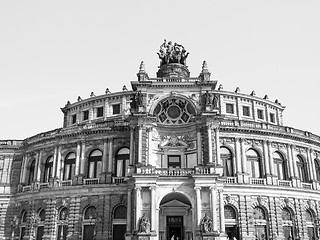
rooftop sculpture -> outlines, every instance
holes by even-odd
[[[160,67],[166,64],[171,63],[178,63],[184,65],[186,65],[186,58],[188,57],[189,53],[187,53],[185,49],[182,45],[175,43],[173,44],[170,40],[168,43],[165,39],[164,42],[160,47],[159,53],[157,53],[161,61],[160,63]]]

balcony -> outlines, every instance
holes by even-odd
[[[237,181],[236,177],[227,177],[226,182],[227,183],[232,184],[237,183]]]
[[[71,186],[72,184],[72,180],[63,180],[65,181],[60,181],[60,182],[59,186],[62,187]]]
[[[113,177],[112,179],[112,183],[119,184],[125,183],[128,178],[126,177]]]
[[[307,189],[312,189],[312,185],[313,184],[309,183],[302,182],[301,185],[302,188]]]
[[[278,185],[284,187],[292,187],[292,181],[286,180],[278,180]]]
[[[38,187],[39,185],[39,189],[44,189],[49,188],[49,183],[39,183]]]

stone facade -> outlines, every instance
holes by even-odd
[[[149,78],[142,62],[138,74],[138,81],[131,81],[132,91],[124,88],[122,92],[105,94],[100,96],[92,94],[90,98],[67,104],[61,109],[64,115],[64,123],[62,128],[39,134],[21,141],[0,141],[0,239],[45,239],[49,240],[80,239],[151,239],[156,240],[227,239],[250,240],[261,239],[296,240],[319,239],[320,217],[320,137],[311,133],[283,126],[283,106],[277,101],[272,103],[266,96],[262,98],[241,93],[239,89],[234,92],[225,91],[221,85],[217,88],[217,81],[212,80],[205,61],[199,77],[191,77],[184,61],[175,62],[162,55],[161,66],[156,78]]]

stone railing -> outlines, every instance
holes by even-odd
[[[112,183],[121,184],[121,183],[125,183],[128,178],[126,177],[113,177],[112,179]]]
[[[301,185],[302,188],[308,189],[312,189],[312,185],[313,184],[309,183],[302,182]]]
[[[27,185],[29,186],[23,186],[22,188],[22,192],[27,192],[32,190],[31,185]]]
[[[92,185],[99,184],[99,178],[90,178],[88,179],[83,179],[83,184],[86,185]]]
[[[262,178],[250,178],[250,184],[255,185],[266,185],[266,179]]]
[[[227,183],[233,183],[231,184],[237,183],[237,178],[235,177],[227,177],[226,182]]]
[[[39,189],[42,189],[49,188],[49,183],[39,183],[38,187],[39,185]]]
[[[71,186],[72,184],[72,180],[63,180],[62,182],[61,180],[59,186],[62,187]]]
[[[279,186],[288,187],[292,187],[292,181],[288,180],[278,180],[278,184]]]

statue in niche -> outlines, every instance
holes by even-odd
[[[204,100],[204,105],[207,106],[211,106],[212,104],[212,95],[207,89],[206,93],[203,94]]]
[[[217,94],[213,94],[212,102],[213,106],[214,109],[218,109],[219,107],[219,98]]]
[[[202,232],[205,233],[213,232],[212,224],[212,220],[208,215],[206,212],[205,215],[201,221],[201,224]]]
[[[186,52],[185,48],[181,45],[177,43],[175,43],[173,44],[170,40],[167,44],[167,42],[165,39],[164,42],[160,47],[159,53],[157,53],[161,61],[160,64],[160,66],[162,66],[169,63],[178,63],[184,65],[186,65],[186,58],[188,57],[189,53]]]
[[[214,109],[218,109],[219,107],[219,98],[217,94],[208,93],[210,92],[207,89],[206,93],[203,94],[203,100],[205,109],[208,106],[213,108]]]
[[[139,220],[139,228],[138,232],[141,233],[150,233],[150,223],[149,218],[145,216],[145,214],[144,212],[142,216]]]
[[[141,92],[142,91],[140,91],[136,92],[137,93],[131,95],[131,101],[130,106],[132,110],[137,110],[138,108],[143,106],[143,96]]]

